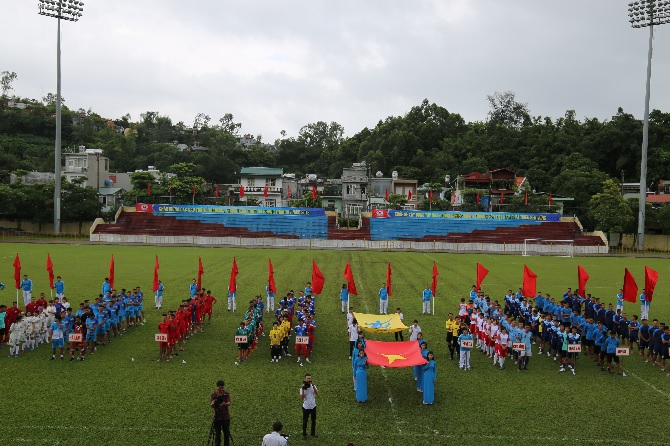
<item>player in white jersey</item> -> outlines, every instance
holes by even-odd
[[[495,352],[493,365],[500,364],[500,370],[504,369],[504,363],[507,353],[508,346],[511,341],[506,329],[504,327],[496,334],[495,341]]]
[[[10,328],[9,340],[8,344],[10,348],[9,353],[9,357],[18,357],[21,342],[23,342],[25,335],[26,324],[23,320],[23,315],[18,315],[16,319]]]
[[[490,330],[490,339],[491,341],[489,347],[489,355],[494,357],[495,353],[495,341],[497,336],[500,332],[500,327],[497,323],[495,319],[491,319]]]
[[[467,305],[465,301],[465,298],[462,298],[458,306],[458,316],[461,322],[465,322],[465,321],[467,317]]]

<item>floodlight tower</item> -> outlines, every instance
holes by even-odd
[[[61,226],[61,30],[61,19],[76,22],[82,16],[84,3],[77,0],[38,0],[39,14],[44,16],[56,18],[58,23],[57,28],[57,79],[56,106],[56,126],[55,149],[55,176],[54,199],[54,234],[59,235]]]
[[[629,3],[628,14],[630,18],[630,22],[633,28],[639,28],[648,27],[650,31],[649,36],[645,102],[642,150],[640,180],[639,212],[638,235],[638,250],[644,250],[645,209],[646,203],[647,162],[648,140],[651,68],[653,47],[653,36],[654,26],[665,24],[670,22],[670,0],[637,0]]]

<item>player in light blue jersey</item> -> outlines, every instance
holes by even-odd
[[[473,338],[466,326],[461,330],[461,334],[458,338],[458,343],[460,347],[460,355],[459,368],[465,370],[470,370],[470,361],[471,347],[464,347],[463,341],[473,342]]]
[[[379,310],[380,314],[388,314],[388,289],[385,282],[384,282],[378,292],[379,298],[380,299],[379,306]]]

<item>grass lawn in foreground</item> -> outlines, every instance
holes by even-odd
[[[472,288],[477,261],[491,270],[482,287],[495,299],[520,286],[524,262],[538,275],[538,290],[559,298],[568,286],[576,289],[578,263],[591,275],[587,291],[611,303],[622,283],[624,267],[631,269],[642,290],[644,264],[661,274],[649,315],[670,323],[669,260],[604,257],[572,258],[370,252],[161,247],[22,244],[0,244],[0,280],[9,287],[0,293],[0,303],[9,304],[15,297],[12,262],[18,251],[24,272],[33,279],[35,293],[49,292],[45,262],[50,252],[56,274],[64,277],[66,295],[75,308],[84,298],[95,299],[108,272],[110,256],[116,256],[116,290],[141,286],[147,295],[145,305],[148,323],[105,346],[85,362],[49,361],[50,351],[45,345],[17,359],[7,357],[8,347],[0,349],[0,400],[3,404],[0,445],[205,445],[211,421],[209,396],[217,379],[224,378],[232,397],[232,432],[236,446],[258,445],[274,420],[283,420],[291,444],[344,445],[349,441],[360,445],[533,444],[658,444],[670,441],[666,426],[670,389],[670,377],[633,356],[623,359],[628,377],[606,375],[585,357],[577,363],[577,376],[559,372],[555,361],[535,351],[526,373],[518,373],[509,359],[503,372],[477,351],[472,351],[472,372],[463,372],[447,357],[444,324],[447,315]],[[437,360],[436,404],[423,406],[410,369],[369,368],[369,402],[357,405],[354,398],[344,315],[340,313],[339,290],[346,261],[350,259],[359,294],[351,298],[357,312],[378,312],[377,292],[385,278],[387,260],[393,266],[393,292],[388,309],[402,308],[407,325],[416,317]],[[315,258],[326,279],[324,292],[317,300],[317,328],[313,364],[298,368],[292,358],[283,358],[279,364],[270,363],[267,337],[246,365],[235,366],[234,330],[241,320],[245,301],[264,292],[268,258],[272,259],[279,294],[303,288],[311,276],[311,260]],[[203,285],[218,298],[211,325],[205,323],[205,332],[190,339],[178,360],[159,364],[154,336],[160,315],[153,307],[151,287],[155,254],[160,257],[160,277],[165,285],[164,308],[173,309],[186,296],[200,256],[204,265]],[[309,371],[319,388],[317,439],[301,440],[301,404],[298,392],[304,373]],[[433,260],[440,270],[436,316],[421,316],[421,291],[430,280]],[[225,295],[234,255],[238,263],[238,313],[225,311]],[[627,304],[627,314],[639,314],[639,305]],[[393,335],[367,336],[374,339],[393,340]]]

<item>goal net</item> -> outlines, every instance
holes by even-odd
[[[551,256],[574,257],[574,240],[555,240],[534,238],[532,239],[524,239],[524,242],[522,255],[525,256],[546,255]]]

